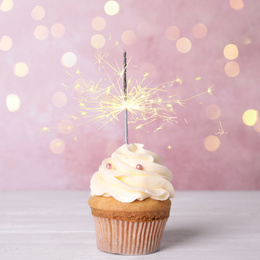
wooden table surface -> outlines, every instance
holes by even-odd
[[[113,259],[197,259],[229,259],[244,259],[249,260],[260,259],[260,191],[177,191],[176,196],[172,201],[171,216],[167,223],[161,246],[161,250],[153,254],[141,256],[122,256],[101,252],[96,248],[94,223],[87,203],[89,196],[89,191],[25,191],[9,192],[1,191],[0,196],[0,260],[39,260],[43,259],[60,260]]]

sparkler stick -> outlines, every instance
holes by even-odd
[[[126,103],[127,99],[127,80],[126,76],[127,68],[127,64],[126,51],[124,51],[124,100]],[[124,130],[125,140],[125,144],[128,144],[128,113],[127,108],[125,108],[124,113]]]

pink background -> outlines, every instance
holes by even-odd
[[[73,85],[76,78],[75,73],[78,68],[89,80],[98,81],[99,75],[95,57],[97,51],[91,44],[91,37],[96,34],[101,34],[105,40],[105,45],[101,50],[109,54],[108,60],[113,65],[115,60],[122,65],[122,50],[126,50],[131,61],[127,76],[139,78],[144,72],[149,72],[154,85],[176,79],[176,75],[182,79],[182,85],[174,87],[173,93],[177,93],[182,99],[204,92],[210,85],[214,85],[214,97],[206,94],[188,101],[183,109],[176,104],[176,110],[179,124],[165,125],[161,131],[153,132],[160,122],[136,131],[130,125],[129,134],[130,142],[144,143],[146,148],[159,153],[174,175],[173,182],[175,189],[260,189],[260,144],[259,119],[255,126],[245,125],[242,119],[243,113],[250,108],[260,112],[259,68],[260,64],[260,12],[260,4],[259,0],[245,1],[243,9],[235,10],[228,1],[217,1],[199,0],[195,1],[119,0],[120,9],[117,15],[112,16],[103,11],[106,1],[86,0],[25,1],[16,1],[9,11],[0,11],[0,38],[5,35],[12,39],[12,46],[7,51],[0,48],[0,189],[5,190],[28,189],[88,189],[91,176],[98,168],[102,160],[107,157],[124,142],[123,129],[123,118],[98,130],[100,123],[87,123],[75,128],[68,134],[63,134],[56,128],[41,134],[41,128],[58,126],[61,120],[68,119],[70,114],[79,115],[79,108],[74,98]],[[225,72],[225,66],[229,61],[222,52],[227,44],[236,44],[240,55],[234,60],[239,66],[240,70],[238,76],[230,77]],[[169,40],[165,33],[168,26],[177,26],[180,32],[179,38],[184,37],[191,41],[191,49],[186,53],[180,53],[176,47],[177,39]],[[21,106],[16,112],[9,112],[5,100],[9,94],[15,94],[20,98]],[[208,151],[204,146],[204,139],[211,135],[218,137],[220,145],[216,151]],[[62,55],[71,51],[77,58],[76,65],[69,68],[61,64]],[[49,146],[52,140],[59,138],[66,148],[59,154],[53,153]],[[67,103],[61,107],[57,107],[52,100],[55,92],[63,92],[67,98]],[[194,37],[193,26],[199,23],[205,24],[208,33],[202,38]],[[29,71],[25,76],[20,77],[14,74],[15,64],[19,62],[27,64]],[[127,30],[132,30],[136,37],[135,42],[129,45],[120,37]],[[47,30],[46,38],[41,40],[35,38],[34,31],[38,25],[43,25]],[[105,20],[107,26],[99,32],[92,25],[93,19],[98,16]],[[206,112],[212,104],[217,105],[220,115],[215,119],[208,119]],[[39,20],[33,19],[31,12],[39,4],[45,11],[44,17]],[[62,24],[65,29],[64,35],[55,36],[51,29],[56,22]],[[227,134],[219,135],[219,120]],[[69,86],[68,91],[62,84]]]

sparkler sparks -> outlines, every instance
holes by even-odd
[[[49,127],[42,127],[41,130],[41,135],[43,133],[50,132],[51,131]]]
[[[223,129],[221,121],[219,121],[220,128],[218,130],[220,131],[214,134],[222,136],[224,134],[228,134],[227,131],[226,133],[224,129]]]
[[[205,91],[196,95],[183,99],[179,99],[174,95],[170,95],[174,84],[182,84],[182,80],[178,77],[174,80],[152,87],[151,83],[148,79],[149,73],[145,73],[142,79],[139,81],[130,76],[127,81],[127,93],[124,93],[123,85],[124,67],[120,67],[116,61],[114,67],[107,61],[108,53],[102,53],[98,50],[96,57],[99,70],[105,74],[105,78],[100,80],[96,83],[91,80],[86,80],[78,70],[76,74],[79,78],[73,89],[79,94],[74,98],[78,101],[80,115],[69,115],[70,119],[73,119],[76,124],[70,127],[74,128],[89,122],[101,122],[100,128],[110,122],[118,120],[120,114],[127,109],[130,116],[129,124],[135,124],[135,129],[139,129],[159,119],[161,125],[156,128],[154,132],[161,130],[168,123],[173,124],[179,122],[173,106],[177,104],[184,108],[186,102],[199,96],[206,94],[212,95],[213,87],[211,86]],[[43,127],[42,132],[50,131],[51,127]],[[68,85],[62,84],[68,90]],[[130,59],[129,59],[126,67],[129,66]],[[127,99],[125,98],[127,94]]]

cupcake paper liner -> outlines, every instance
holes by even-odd
[[[162,238],[166,223],[168,218],[163,219],[154,221],[146,222],[140,222],[124,221],[94,216],[95,227],[96,229],[96,234],[97,246],[99,250],[107,252],[128,255],[139,255],[148,254],[159,250]]]

